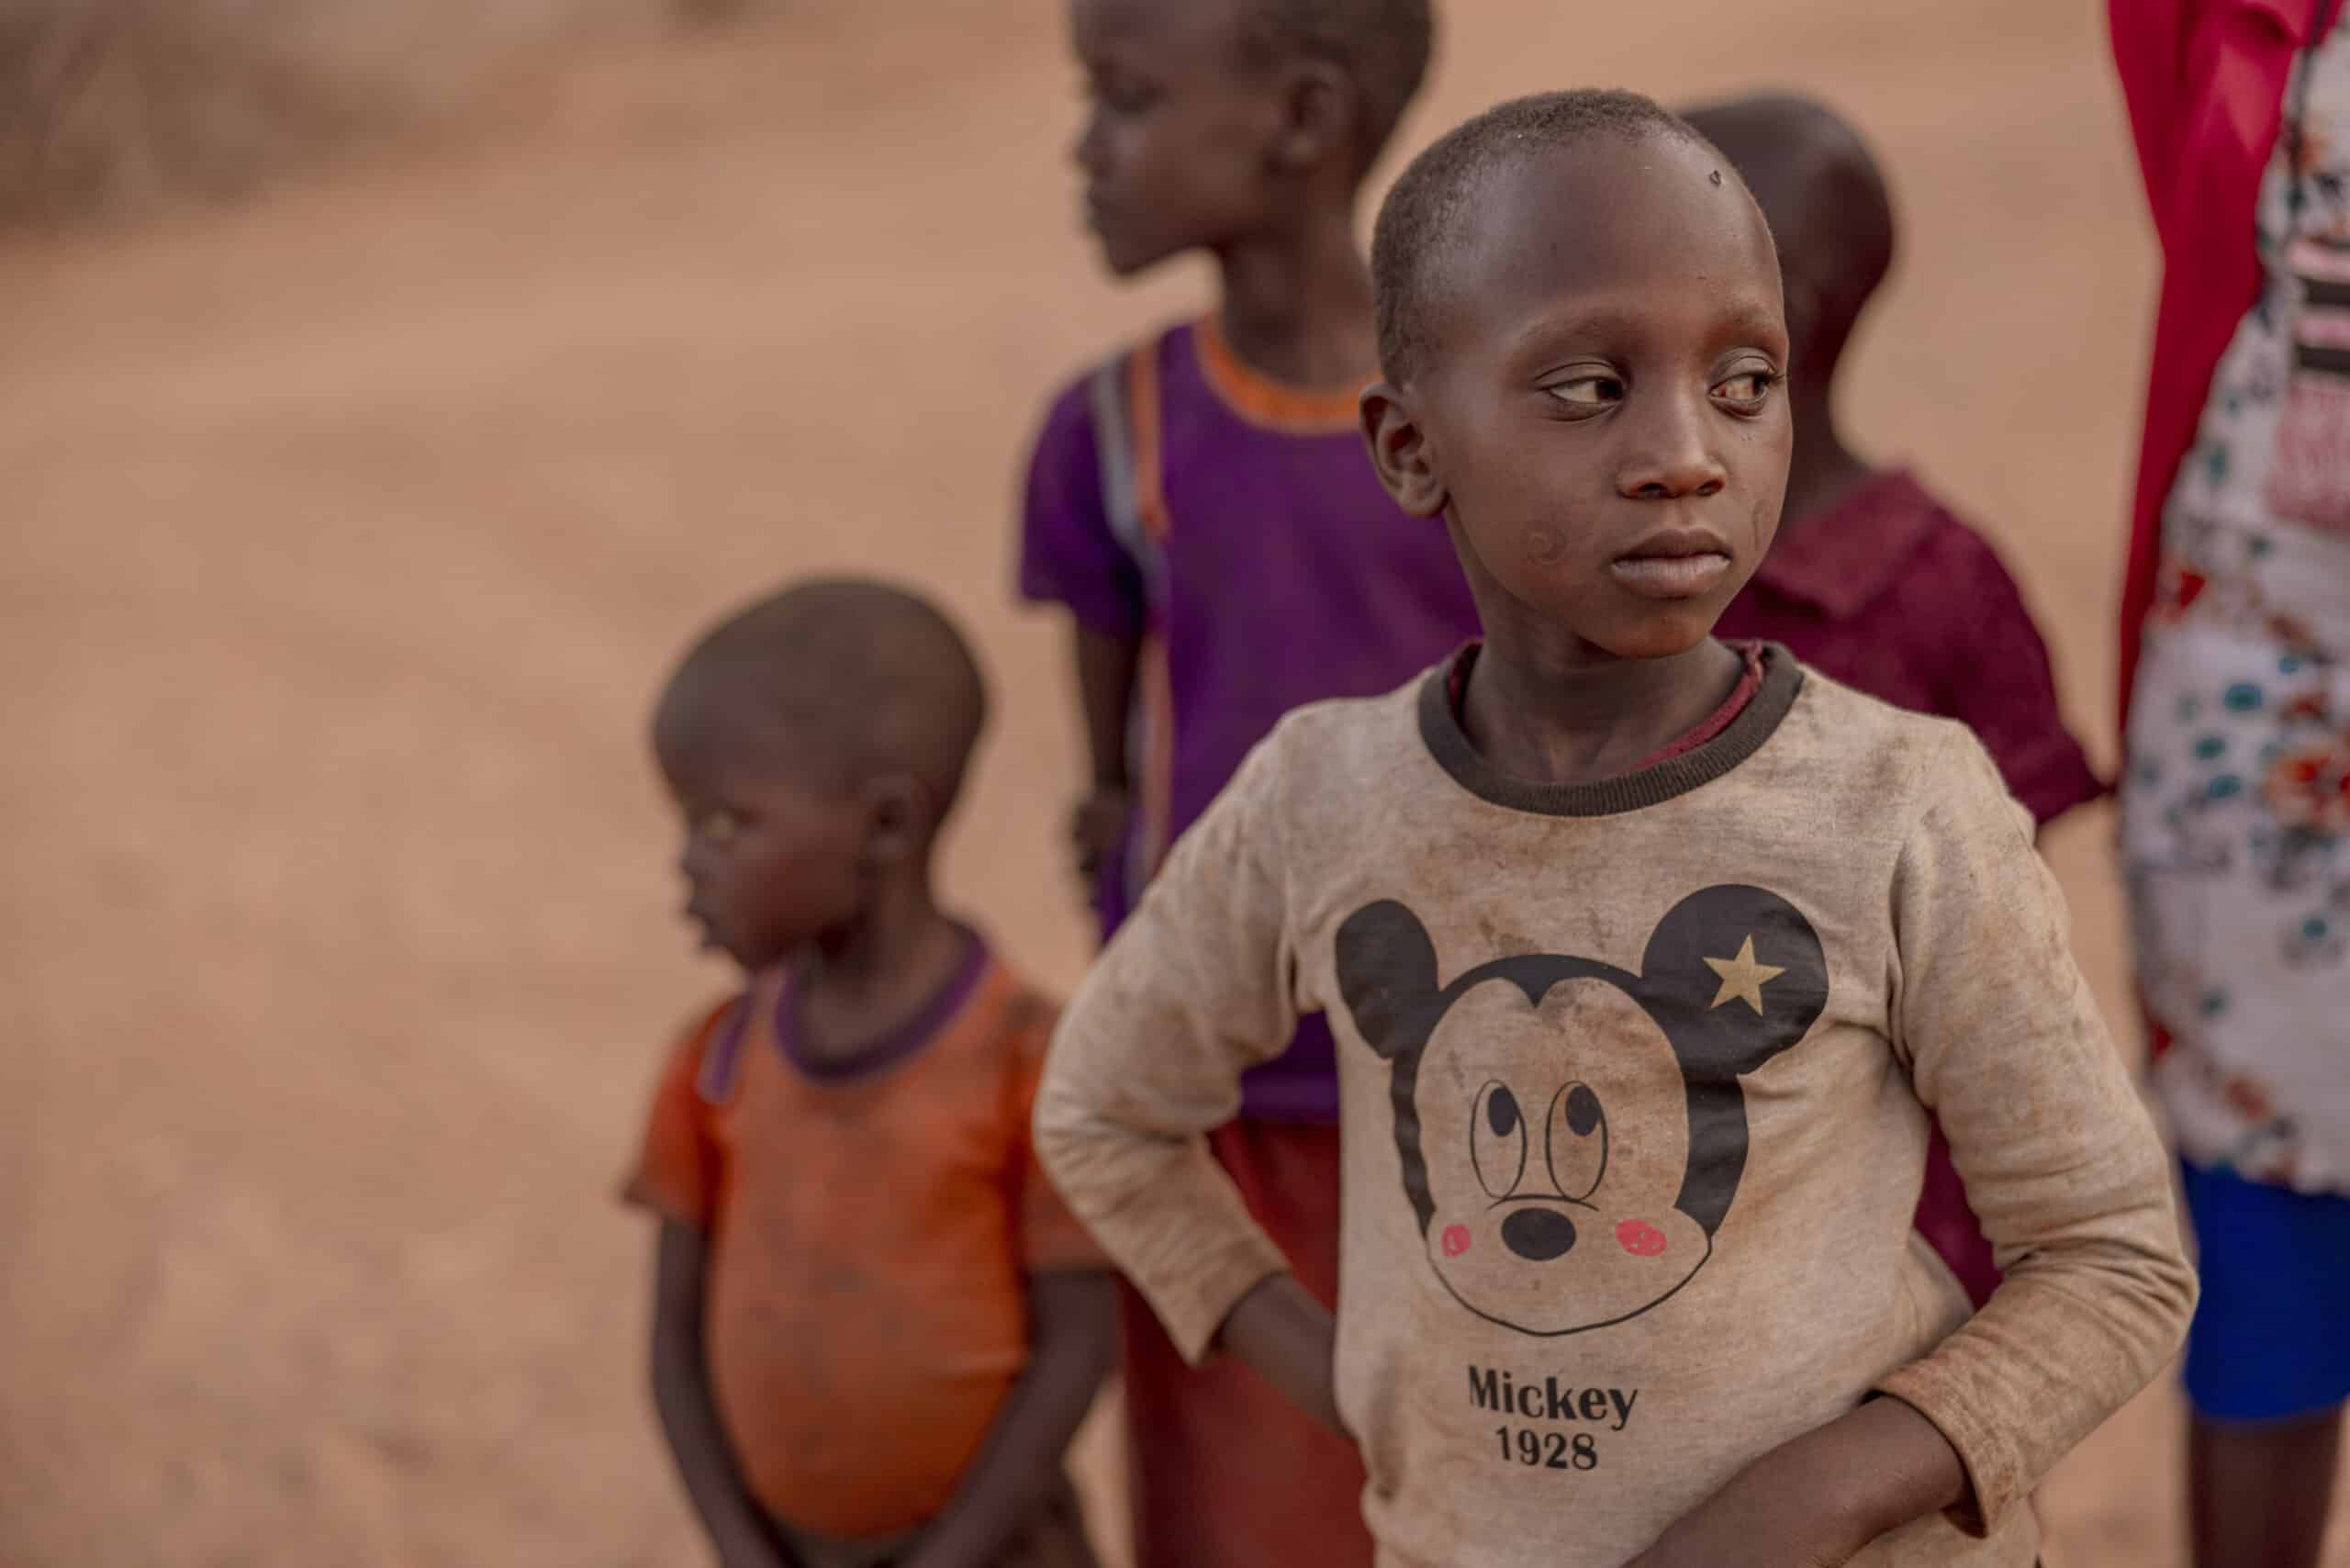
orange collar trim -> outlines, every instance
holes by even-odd
[[[1202,317],[1194,325],[1193,338],[1203,375],[1212,390],[1236,413],[1252,424],[1291,434],[1320,434],[1354,431],[1358,428],[1360,384],[1340,388],[1305,389],[1273,381],[1242,363],[1225,340],[1214,316]]]

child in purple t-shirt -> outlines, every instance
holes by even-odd
[[[1390,690],[1474,633],[1474,608],[1444,531],[1402,513],[1378,483],[1358,433],[1357,392],[1378,373],[1371,280],[1355,237],[1360,186],[1424,75],[1432,31],[1427,0],[1072,0],[1072,36],[1093,104],[1076,157],[1085,177],[1085,211],[1112,272],[1125,277],[1191,251],[1214,257],[1222,283],[1216,309],[1126,350],[1064,390],[1049,410],[1027,476],[1019,575],[1023,597],[1068,608],[1092,772],[1073,834],[1106,935],[1122,921],[1168,849],[1285,711],[1307,701]],[[1242,1368],[1186,1369],[1147,1310],[1130,1310],[1126,1372],[1139,1564],[1370,1563],[1358,1457]],[[1337,1221],[1337,1080],[1330,1035],[1315,1015],[1286,1053],[1243,1082],[1239,1118],[1211,1140],[1261,1221],[1326,1301],[1336,1290]]]
[[[1778,641],[1821,672],[1899,707],[1961,720],[1977,734],[2013,793],[2042,824],[2105,792],[2060,713],[2047,648],[2013,580],[1988,543],[1941,503],[1907,470],[1877,470],[1845,446],[1833,413],[1834,375],[1852,328],[1889,267],[1896,233],[1884,177],[1855,131],[1827,107],[1808,100],[1766,95],[1694,109],[1685,118],[1740,169],[1772,227],[1780,257],[1790,336],[1795,445],[1780,534],[1752,580],[1718,622],[1718,636]],[[1992,1252],[1938,1129],[1930,1145],[1917,1226],[1981,1306],[2000,1280]]]

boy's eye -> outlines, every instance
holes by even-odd
[[[719,808],[700,813],[695,824],[697,831],[713,845],[723,846],[732,842],[742,832],[743,821],[739,814],[730,809]]]
[[[1137,114],[1149,107],[1156,99],[1156,93],[1147,84],[1120,77],[1097,77],[1088,79],[1087,95],[1093,103],[1113,113],[1125,115]]]
[[[1743,411],[1758,410],[1783,379],[1777,371],[1764,367],[1746,368],[1717,384],[1712,392],[1717,400]]]
[[[1580,409],[1595,409],[1622,400],[1625,389],[1621,378],[1614,375],[1595,374],[1579,376],[1548,385],[1544,390],[1557,400]]]

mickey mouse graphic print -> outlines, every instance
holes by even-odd
[[[1790,903],[1757,888],[1709,888],[1677,903],[1651,937],[1639,975],[1571,955],[1525,954],[1490,960],[1439,986],[1437,956],[1425,927],[1403,902],[1382,901],[1350,915],[1337,933],[1337,980],[1362,1039],[1391,1063],[1393,1103],[1412,1109],[1396,1126],[1402,1182],[1445,1288],[1478,1316],[1535,1335],[1563,1335],[1623,1321],[1671,1296],[1704,1265],[1744,1170],[1749,1132],[1739,1080],[1797,1041],[1818,1015],[1828,996],[1824,956],[1813,928]]]
[[[1235,1111],[1241,1073],[1281,1047],[1301,1012],[1327,1013],[1340,1068],[1345,1214],[1335,1377],[1340,1412],[1366,1456],[1365,1517],[1389,1568],[1617,1568],[1746,1462],[1881,1393],[1912,1403],[1952,1439],[1970,1474],[1971,1506],[1905,1527],[1854,1561],[1869,1564],[2031,1564],[2038,1543],[2025,1496],[2052,1462],[2151,1377],[2175,1350],[2194,1291],[2173,1224],[2165,1160],[2069,956],[2062,902],[1993,767],[1964,729],[1863,699],[1767,649],[1759,692],[1713,739],[1628,777],[1589,786],[1539,786],[1495,774],[1459,730],[1441,670],[1387,698],[1309,707],[1286,720],[1188,834],[1063,1016],[1036,1103],[1036,1148],[1072,1208],[1148,1298],[1186,1355],[1204,1358],[1236,1301],[1282,1265],[1201,1137]],[[1964,1292],[1909,1226],[1925,1162],[1928,1107],[1939,1114],[2009,1281],[1970,1324]]]

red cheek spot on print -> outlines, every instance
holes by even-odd
[[[1441,1244],[1444,1254],[1448,1257],[1458,1257],[1469,1250],[1472,1243],[1471,1233],[1466,1226],[1456,1224],[1448,1226],[1442,1234]]]
[[[1625,1251],[1638,1257],[1653,1257],[1665,1252],[1669,1241],[1664,1233],[1643,1220],[1630,1219],[1619,1224],[1616,1231],[1617,1239]]]

